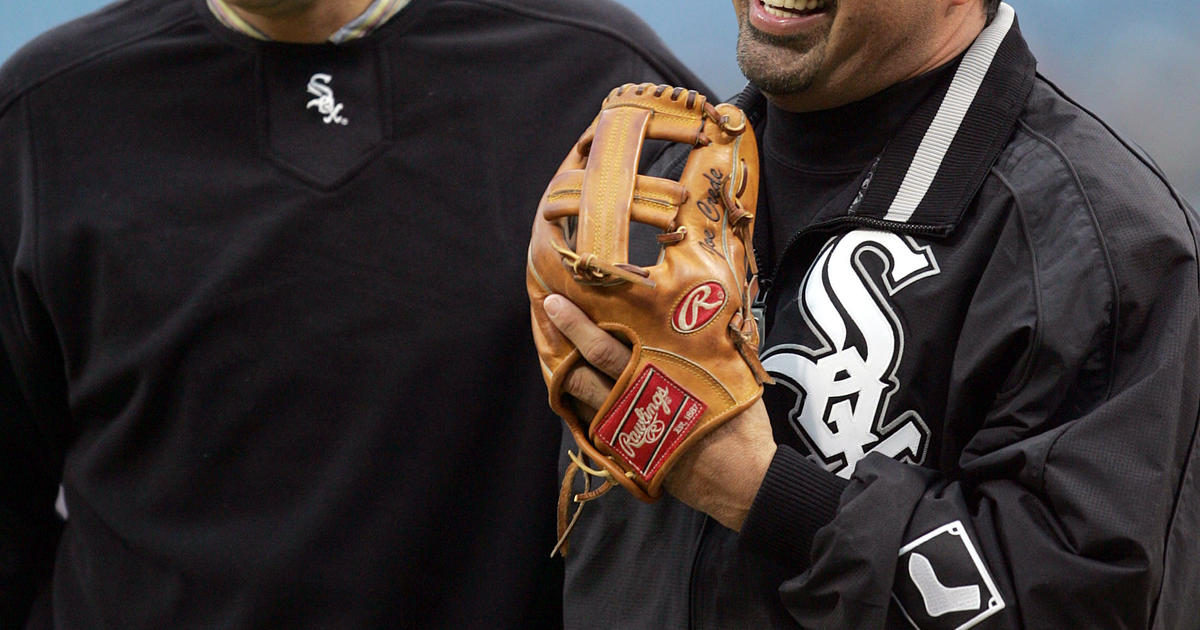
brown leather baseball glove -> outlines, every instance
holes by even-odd
[[[577,469],[605,479],[600,488],[573,495],[578,504],[600,495],[616,483],[648,503],[661,496],[663,480],[682,452],[761,397],[763,383],[770,380],[757,358],[759,335],[750,309],[756,287],[756,268],[751,244],[757,189],[757,143],[744,114],[731,104],[713,105],[696,92],[665,86],[628,84],[611,91],[594,123],[587,129],[549,184],[537,211],[528,255],[527,278],[534,336],[553,410],[565,420],[586,460],[573,453],[560,502],[560,535],[566,535],[566,506]],[[562,389],[566,374],[583,359],[577,349],[553,326],[543,309],[543,299],[552,292],[564,295],[588,314],[597,325],[632,344],[632,358],[594,418],[579,418]],[[693,146],[679,182],[637,174],[646,139],[668,140]],[[631,220],[657,227],[661,253],[657,264],[641,268],[628,262]]]

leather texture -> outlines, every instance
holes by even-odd
[[[546,189],[534,221],[526,271],[533,330],[552,409],[563,419],[592,470],[649,503],[662,495],[662,482],[680,456],[704,436],[759,399],[768,377],[757,360],[759,333],[750,309],[756,285],[752,245],[753,216],[758,193],[757,141],[744,114],[731,104],[712,105],[697,92],[666,86],[628,84],[614,89]],[[542,307],[545,296],[558,292],[580,307],[597,325],[631,344],[632,357],[594,418],[579,418],[562,386],[569,372],[583,360],[580,353],[551,323]],[[681,142],[693,147],[679,182],[637,174],[646,140]],[[643,268],[629,263],[630,222],[657,227],[661,252],[657,263]],[[569,498],[573,465],[564,484],[563,500]],[[580,503],[604,491],[585,492],[574,499]]]

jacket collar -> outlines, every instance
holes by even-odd
[[[879,155],[866,174],[860,193],[844,214],[883,228],[946,235],[956,227],[1016,126],[1018,118],[1035,82],[1036,62],[1019,31],[1012,7],[1002,2],[996,16],[966,52],[954,73],[919,107]],[[732,101],[747,112],[754,127],[763,129],[767,110],[765,98],[751,86]]]

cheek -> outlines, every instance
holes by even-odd
[[[886,66],[913,54],[918,47],[918,41],[927,28],[926,24],[933,17],[926,11],[883,11],[874,9],[839,16],[830,38],[831,54],[849,61],[854,65],[866,69],[881,65]]]
[[[731,0],[731,4],[736,21],[740,24],[745,21],[747,15],[748,3],[749,2],[758,0]]]
[[[872,56],[872,52],[883,39],[887,38],[890,30],[880,16],[865,12],[850,14],[839,14],[835,20],[829,38],[829,55],[832,60],[867,60]]]

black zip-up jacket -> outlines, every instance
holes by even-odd
[[[567,563],[566,622],[570,628],[922,628],[1151,628],[1181,630],[1200,628],[1200,466],[1196,442],[1200,395],[1200,300],[1196,216],[1163,179],[1150,160],[1040,76],[1006,6],[848,192],[845,204],[826,207],[777,257],[762,257],[766,323],[762,358],[778,382],[765,395],[780,447],[740,535],[669,499],[647,507],[616,492],[588,505],[576,529]],[[739,99],[761,131],[767,110],[760,95],[748,90]],[[787,211],[760,206],[760,218]]]

